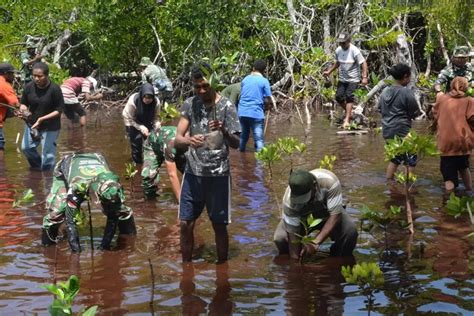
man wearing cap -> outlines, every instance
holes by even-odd
[[[445,87],[445,92],[449,92],[450,88],[451,82],[454,78],[458,76],[466,78],[471,86],[474,87],[474,78],[473,73],[474,67],[468,61],[470,57],[470,49],[466,46],[459,46],[454,49],[451,64],[447,65],[439,74],[437,79],[434,85],[435,94],[442,93],[441,87],[444,83]]]
[[[164,69],[156,65],[147,57],[143,57],[141,60],[140,65],[142,72],[142,83],[150,83],[162,94],[160,99],[164,102],[170,100],[173,88],[171,82],[168,78]]]
[[[25,85],[30,82],[32,81],[32,68],[34,64],[41,61],[43,57],[41,54],[37,54],[36,52],[37,46],[34,42],[28,40],[26,44],[27,48],[27,52],[25,52],[21,53],[20,58],[23,66],[22,67],[22,77]]]
[[[337,48],[335,53],[336,61],[331,68],[323,72],[323,76],[329,76],[335,69],[339,69],[339,80],[336,93],[336,102],[346,110],[343,126],[345,128],[349,126],[352,112],[353,105],[355,101],[355,97],[353,93],[361,82],[364,86],[368,84],[368,70],[366,61],[359,48],[350,43],[351,37],[349,33],[343,32],[338,36],[337,41],[340,46]]]
[[[186,163],[185,150],[174,147],[177,127],[173,126],[162,126],[156,122],[155,127],[146,140],[143,146],[143,151],[144,161],[143,168],[141,173],[142,177],[142,185],[144,192],[145,198],[152,198],[156,196],[158,185],[160,178],[159,173],[159,169],[164,161],[171,184],[172,190],[178,202],[180,198],[181,186],[177,171],[178,169],[183,175]]]
[[[54,170],[54,176],[51,190],[46,200],[46,207],[49,213],[43,218],[42,244],[46,246],[57,243],[61,223],[66,222],[67,237],[72,252],[80,252],[81,250],[77,228],[77,223],[80,219],[80,207],[82,202],[89,199],[89,189],[95,190],[98,201],[102,204],[103,212],[107,219],[103,237],[99,249],[109,249],[118,225],[119,233],[133,235],[137,233],[131,209],[123,204],[125,200],[123,189],[119,181],[119,177],[111,171],[105,159],[101,154],[93,153],[69,154],[58,162]]]
[[[0,103],[7,105],[18,107],[19,105],[19,101],[11,84],[13,83],[15,70],[11,64],[5,63],[0,63]],[[4,150],[5,141],[3,131],[3,124],[8,116],[12,114],[11,109],[5,106],[0,105],[0,150]]]
[[[64,98],[64,102],[65,106],[64,113],[69,120],[73,121],[76,113],[78,114],[79,118],[79,122],[81,126],[85,126],[86,122],[86,114],[84,109],[80,103],[78,97],[83,94],[85,101],[90,101],[99,100],[104,96],[100,93],[91,94],[91,90],[97,91],[97,80],[90,76],[85,78],[83,77],[72,77],[64,81],[61,86],[61,90]]]
[[[283,198],[282,218],[274,234],[274,241],[280,254],[289,254],[292,259],[301,259],[306,254],[313,254],[318,251],[321,244],[329,237],[334,241],[329,252],[333,256],[350,256],[357,242],[357,231],[354,223],[343,207],[341,185],[335,174],[325,169],[315,169],[311,171],[297,170],[292,172],[289,179],[289,184]],[[302,222],[306,223],[308,215],[324,220],[310,231],[320,230],[313,242],[304,246],[300,243],[301,237],[305,235],[305,231]]]

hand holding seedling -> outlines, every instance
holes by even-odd
[[[299,260],[301,262],[305,256],[305,255],[309,255],[311,256],[315,254],[319,249],[320,248],[320,244],[314,241],[311,242],[303,245],[300,253]]]

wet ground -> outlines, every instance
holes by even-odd
[[[232,222],[230,226],[230,259],[228,264],[216,266],[212,228],[206,216],[201,217],[195,230],[196,238],[195,264],[183,267],[180,262],[177,211],[166,174],[162,175],[162,191],[158,201],[144,201],[137,178],[132,193],[129,182],[122,180],[127,189],[127,204],[134,209],[138,233],[136,238],[121,238],[113,251],[91,251],[87,222],[81,230],[83,251],[80,255],[72,255],[65,241],[57,247],[43,248],[40,243],[40,227],[45,210],[43,202],[51,183],[51,174],[29,171],[27,164],[14,142],[17,132],[23,128],[19,121],[9,120],[6,125],[7,150],[0,154],[0,315],[45,314],[53,298],[40,285],[67,279],[70,274],[78,274],[82,287],[75,303],[74,311],[97,304],[101,315],[146,314],[173,315],[178,314],[321,315],[366,315],[365,298],[356,286],[345,284],[340,272],[341,265],[354,263],[351,259],[322,258],[311,264],[299,265],[277,255],[271,239],[280,216],[265,171],[256,161],[252,152],[242,154],[233,150],[231,157],[233,181]],[[428,158],[419,163],[417,193],[414,197],[416,234],[411,238],[402,228],[394,227],[388,233],[388,249],[384,251],[383,232],[361,233],[355,255],[355,262],[377,261],[384,272],[386,282],[383,290],[375,294],[376,305],[372,314],[465,314],[474,314],[474,242],[464,237],[471,231],[467,218],[454,219],[444,214],[438,158]],[[337,136],[336,129],[324,118],[315,118],[307,141],[308,151],[294,159],[296,165],[309,169],[317,167],[324,154],[337,155],[334,171],[340,178],[349,213],[359,225],[359,210],[364,204],[378,211],[403,203],[403,196],[388,193],[384,178],[383,140],[381,135]],[[130,162],[130,152],[120,116],[114,115],[96,124],[93,116],[85,130],[63,127],[58,145],[59,156],[79,150],[103,152],[116,172],[123,175],[126,162]],[[297,119],[280,122],[270,121],[267,141],[290,135],[303,139],[303,128]],[[21,192],[26,188],[32,188],[35,193],[35,205],[16,209],[11,207],[16,191]],[[289,171],[288,161],[277,164],[274,181],[276,194],[281,197]],[[104,224],[104,217],[97,206],[93,204],[94,247],[99,245]],[[152,264],[156,279],[153,306],[149,305],[152,287],[149,260]],[[424,129],[424,123],[416,122],[417,129]]]

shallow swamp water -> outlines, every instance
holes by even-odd
[[[96,124],[92,115],[86,129],[72,128],[64,121],[58,144],[58,156],[77,151],[98,151],[104,154],[114,171],[120,175],[127,192],[127,204],[133,208],[138,232],[136,237],[120,238],[112,251],[91,251],[88,224],[80,229],[83,252],[79,255],[71,253],[65,240],[56,247],[41,247],[40,228],[45,211],[43,202],[51,184],[51,173],[32,172],[13,141],[24,125],[13,118],[6,123],[7,150],[0,154],[0,315],[44,315],[53,297],[40,285],[65,280],[72,274],[80,276],[81,288],[75,302],[74,311],[93,305],[99,305],[99,315],[142,315],[154,313],[158,315],[197,314],[222,315],[367,315],[364,295],[355,286],[346,284],[340,273],[341,266],[357,262],[378,262],[385,276],[384,289],[375,294],[375,306],[371,315],[423,315],[474,314],[474,242],[465,237],[471,230],[468,218],[453,219],[444,213],[442,194],[442,179],[438,170],[439,158],[428,158],[420,162],[416,171],[418,175],[417,192],[414,196],[416,234],[410,237],[403,229],[395,227],[388,232],[388,249],[384,249],[383,232],[360,233],[354,259],[324,258],[302,265],[278,256],[272,241],[273,232],[279,220],[279,213],[272,190],[268,184],[268,172],[255,160],[253,150],[243,154],[236,151],[231,152],[233,192],[232,203],[232,223],[229,227],[230,241],[230,259],[227,265],[215,266],[214,233],[205,213],[199,219],[195,230],[196,244],[193,265],[182,266],[179,250],[179,227],[177,223],[177,210],[166,173],[162,170],[161,196],[155,201],[145,201],[142,196],[139,176],[135,179],[132,192],[130,183],[123,178],[125,163],[131,161],[129,146],[121,118],[117,113]],[[337,129],[325,117],[315,117],[307,139],[308,151],[294,159],[298,167],[310,169],[317,167],[325,154],[338,156],[333,170],[341,181],[348,211],[359,227],[360,210],[364,204],[375,210],[387,209],[392,205],[403,205],[404,197],[390,192],[385,184],[384,142],[381,134],[336,136]],[[270,142],[278,137],[291,136],[303,140],[304,132],[300,122],[295,119],[286,121],[270,120],[266,141]],[[276,195],[281,198],[289,173],[288,161],[277,163],[274,179]],[[92,204],[94,246],[98,247],[106,219],[96,204]],[[12,209],[12,201],[26,188],[32,188],[35,194],[35,204]],[[149,304],[151,294],[150,259],[156,276],[153,306]],[[424,130],[426,122],[415,122],[415,129]],[[323,251],[330,247],[324,244]]]

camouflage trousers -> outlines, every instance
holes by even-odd
[[[48,214],[44,216],[43,221],[43,228],[48,229],[52,226],[61,224],[65,218],[65,214],[67,206],[67,199],[66,201],[67,193],[67,189],[63,180],[58,179],[54,177],[51,190],[46,199],[46,209],[48,210]],[[77,214],[73,214],[74,216]]]
[[[143,166],[141,174],[142,178],[142,184],[143,190],[145,195],[154,195],[157,191],[160,178],[159,175],[159,169],[162,164],[164,159],[162,157],[158,157],[153,150],[149,149],[148,150],[145,146],[143,154],[144,158]]]

